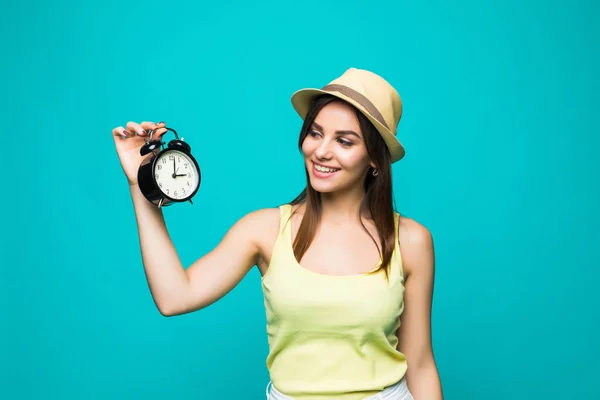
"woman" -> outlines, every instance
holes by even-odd
[[[412,219],[402,217],[393,210],[391,164],[404,157],[404,148],[396,137],[396,129],[402,113],[402,103],[396,90],[384,79],[369,71],[351,68],[322,89],[303,89],[292,95],[292,104],[304,121],[299,140],[307,174],[307,187],[294,201],[276,208],[258,210],[243,217],[230,229],[216,248],[184,270],[167,231],[161,210],[145,199],[137,186],[137,171],[140,163],[139,148],[150,130],[159,137],[166,132],[164,123],[130,123],[112,130],[118,154],[128,180],[137,220],[143,261],[151,293],[159,311],[166,317],[191,312],[208,306],[227,294],[255,264],[261,272],[267,319],[267,329],[270,351],[267,360],[271,381],[267,386],[267,399],[356,399],[433,400],[442,399],[442,390],[432,349],[430,320],[434,273],[434,254],[432,237],[427,229]]]

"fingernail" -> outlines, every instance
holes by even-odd
[[[123,138],[121,139],[125,139],[128,137],[125,135],[120,136]]]
[[[122,132],[125,138],[126,137],[130,134],[127,133],[129,132],[125,130]]]
[[[146,131],[144,130],[140,130],[142,131],[138,134],[141,136],[142,136],[146,135]]]
[[[164,124],[164,122],[162,121],[157,124]]]

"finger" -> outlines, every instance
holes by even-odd
[[[128,122],[126,126],[126,130],[132,135],[129,136],[136,136],[134,135],[141,136],[146,136],[147,132],[146,131],[140,124],[130,121],[131,122]]]
[[[123,139],[129,138],[130,134],[126,129],[121,126],[114,128],[112,132],[113,136],[117,137],[121,137]]]
[[[164,134],[168,132],[169,131],[165,128],[163,128],[157,127],[153,132],[153,138],[161,139]]]
[[[168,130],[164,122],[159,122],[158,124],[154,124],[150,130],[149,129],[148,134],[151,134],[153,140],[161,140],[163,135],[168,132]],[[142,124],[143,127],[148,126],[143,123]],[[153,123],[148,123],[151,124]]]
[[[140,125],[142,128],[143,129],[147,132],[150,130],[159,128],[160,127],[165,127],[165,123],[163,122],[156,123],[147,121],[145,121],[140,124]]]

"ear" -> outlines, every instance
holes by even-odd
[[[374,162],[370,162],[370,166],[374,169],[376,169],[376,166]]]

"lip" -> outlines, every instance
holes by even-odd
[[[323,179],[331,178],[333,176],[338,172],[339,172],[339,169],[335,168],[333,169],[337,169],[337,171],[330,173],[321,172],[316,169],[315,165],[323,166],[324,167],[331,168],[333,167],[328,167],[318,163],[312,162],[312,173],[316,178]]]

